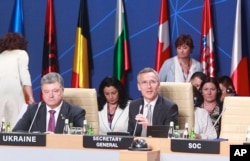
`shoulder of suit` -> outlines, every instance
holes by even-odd
[[[63,107],[67,106],[68,108],[79,109],[84,109],[84,106],[83,108],[77,105],[64,101],[63,102],[62,107]]]
[[[131,100],[129,104],[131,105],[136,104],[141,104],[143,100],[142,98],[137,98],[139,99]]]
[[[168,98],[161,95],[160,96],[159,94],[158,99],[160,99],[166,103],[171,105],[175,105],[176,103]]]

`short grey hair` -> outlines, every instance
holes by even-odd
[[[63,89],[64,87],[64,81],[62,77],[59,73],[53,72],[51,72],[46,74],[42,77],[41,82],[41,86],[43,86],[45,84],[50,84],[58,82],[61,86]]]
[[[147,67],[143,68],[138,74],[137,77],[137,81],[139,84],[140,75],[146,73],[151,73],[152,72],[155,76],[158,82],[159,81],[160,81],[158,72],[156,72],[153,68]]]

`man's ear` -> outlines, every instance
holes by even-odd
[[[141,90],[139,83],[137,83],[137,87],[140,92]]]

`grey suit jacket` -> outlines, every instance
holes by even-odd
[[[58,116],[56,126],[55,133],[63,133],[64,123],[66,118],[69,119],[69,122],[72,122],[74,127],[82,127],[83,125],[83,121],[85,118],[85,110],[77,106],[68,103],[64,101],[63,102],[60,112]],[[13,129],[14,132],[28,132],[30,126],[38,107],[38,104],[35,104],[28,106],[27,110],[23,115],[22,117],[17,123]],[[46,132],[46,117],[47,113],[46,106],[45,102],[42,102],[40,106],[39,110],[30,131],[33,132],[42,132],[40,133]]]
[[[158,95],[158,98],[155,105],[153,113],[152,124],[155,125],[169,125],[170,121],[174,121],[175,125],[178,121],[178,109],[177,104],[166,98],[160,95]],[[135,128],[136,123],[135,116],[139,113],[139,109],[141,105],[143,106],[144,104],[143,98],[139,98],[139,99],[134,100],[130,103],[129,110],[129,118],[128,131],[132,136],[134,132],[134,130],[136,130],[135,134],[135,136],[139,136],[141,135],[142,125],[137,125],[136,129]],[[143,107],[142,110],[140,113],[143,113]]]

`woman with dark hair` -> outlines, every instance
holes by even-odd
[[[194,48],[193,40],[192,39],[190,35],[181,34],[175,41],[175,46],[177,54],[173,57],[169,59],[165,60],[159,72],[160,81],[163,82],[189,82],[191,77],[192,76],[194,72],[201,71],[201,66],[200,62],[194,59],[190,56]]]
[[[200,89],[201,95],[203,96],[203,100],[201,105],[200,107],[205,109],[209,114],[213,124],[215,127],[217,134],[217,136],[219,136],[220,130],[220,121],[216,122],[222,110],[222,107],[220,107],[220,103],[221,91],[219,85],[216,78],[211,77],[207,77],[202,83]]]
[[[117,79],[113,77],[105,77],[102,81],[99,87],[98,105],[99,115],[99,134],[104,135],[106,135],[108,131],[109,132],[127,132],[128,122],[128,113],[129,99],[127,95],[124,87],[121,82]]]
[[[228,76],[225,75],[220,77],[219,76],[218,80],[221,91],[221,96],[220,100],[223,105],[224,98],[227,96],[235,96],[237,95],[236,92],[232,79]]]
[[[5,118],[6,121],[10,122],[11,127],[15,127],[14,126],[20,114],[21,109],[25,104],[25,95],[27,98],[27,103],[30,104],[34,103],[32,87],[30,74],[28,68],[29,58],[27,52],[27,41],[21,34],[15,33],[8,33],[0,39],[0,85],[1,83],[0,92],[0,119]]]

